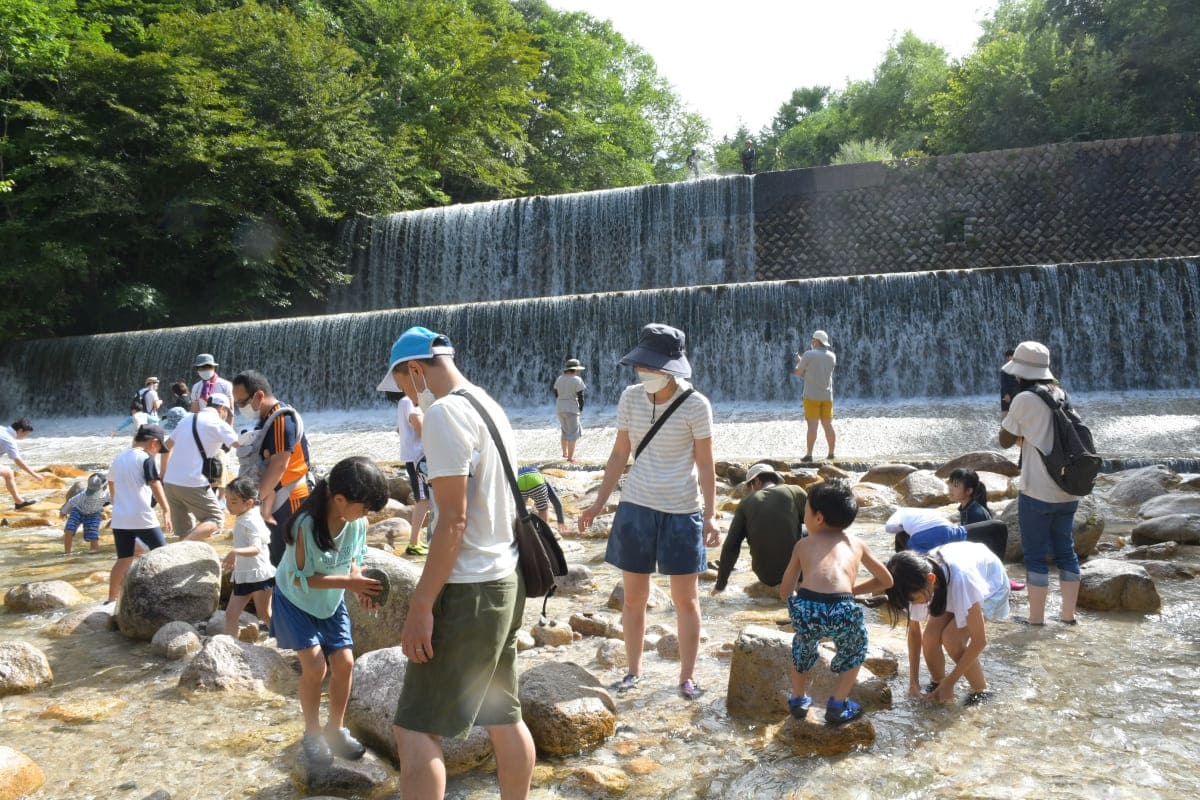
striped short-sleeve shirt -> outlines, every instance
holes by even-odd
[[[712,437],[712,411],[708,399],[698,392],[693,392],[663,425],[634,464],[625,479],[621,495],[622,500],[666,513],[690,514],[703,509],[694,456],[694,441]],[[640,383],[627,387],[619,399],[617,414],[617,429],[629,432],[632,456],[656,419],[672,404],[680,392],[690,388],[688,382],[677,378],[678,391],[667,401],[655,404]]]

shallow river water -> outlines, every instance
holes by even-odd
[[[1193,798],[1200,789],[1200,716],[1200,581],[1159,579],[1163,611],[1152,615],[1082,613],[1080,626],[1031,629],[1008,623],[990,624],[983,666],[997,698],[981,707],[932,707],[907,698],[902,628],[892,629],[871,610],[871,639],[901,654],[901,674],[893,680],[894,708],[871,714],[879,738],[872,749],[831,758],[797,757],[773,739],[774,727],[729,718],[724,707],[729,663],[716,652],[748,624],[772,626],[787,613],[779,602],[751,599],[741,589],[755,580],[743,562],[725,596],[702,598],[705,634],[696,677],[707,693],[691,704],[676,693],[678,663],[647,653],[641,690],[618,700],[617,734],[600,749],[568,759],[539,759],[534,798],[578,798],[594,796],[571,772],[587,765],[619,770],[631,779],[625,797],[947,798]],[[0,742],[25,752],[44,769],[48,782],[33,798],[141,798],[161,788],[175,798],[300,798],[289,777],[301,726],[294,698],[180,694],[175,688],[182,665],[155,657],[147,646],[108,632],[52,640],[44,631],[62,612],[41,615],[0,614],[0,639],[22,639],[44,650],[53,665],[56,683],[44,693],[0,698]],[[102,555],[62,559],[57,528],[0,531],[0,590],[31,580],[66,579],[94,601],[103,600],[113,553],[108,535]],[[1111,415],[1108,421],[1147,446],[1144,453],[1195,457],[1199,405],[1187,397],[1163,399],[1152,420],[1135,424],[1145,407]],[[106,463],[122,442],[83,434],[84,420],[43,425],[23,449],[32,463]],[[931,445],[964,425],[914,433],[955,416],[944,404],[926,416],[880,413],[896,431],[914,431],[912,440],[891,451],[849,448],[847,456],[936,455],[984,446],[987,439]],[[356,451],[391,459],[395,439],[367,428],[373,416],[313,429],[313,447],[323,461]],[[741,460],[796,451],[748,417],[718,424],[717,458]],[[618,573],[602,563],[603,541],[585,538],[570,559],[590,565],[600,588],[588,598],[552,598],[550,615],[563,620],[576,611],[602,611]],[[555,651],[534,649],[519,658],[524,668],[548,659],[576,661],[609,684],[622,673],[596,665],[596,639],[585,639]],[[495,777],[486,770],[450,779],[449,797],[496,797]],[[528,458],[556,456],[553,430],[526,427],[522,442]],[[576,469],[560,477],[570,507],[600,478],[595,469]],[[581,456],[599,461],[612,440],[595,422]],[[53,706],[96,711],[103,719],[82,724],[53,719]],[[891,550],[877,523],[855,526],[882,556]],[[875,426],[844,419],[847,443]],[[652,610],[647,623],[675,627],[672,613]],[[972,419],[992,419],[983,403],[963,409]],[[1200,548],[1186,548],[1182,560],[1200,564]],[[378,787],[375,797],[398,797],[391,784]],[[783,420],[785,434],[794,437],[801,423]],[[535,623],[538,609],[530,603],[526,623]],[[1021,614],[1024,594],[1017,593],[1013,610]]]

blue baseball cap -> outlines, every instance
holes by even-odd
[[[454,350],[448,337],[421,326],[415,326],[405,331],[394,343],[391,349],[388,369],[376,390],[396,392],[402,391],[393,378],[392,372],[396,365],[411,360],[431,358],[438,355],[454,355]]]

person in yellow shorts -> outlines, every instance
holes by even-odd
[[[832,377],[836,364],[836,356],[830,348],[829,334],[821,329],[812,334],[810,349],[798,357],[794,374],[804,379],[803,402],[807,428],[807,447],[803,462],[812,462],[819,423],[824,430],[828,445],[828,460],[834,460],[836,436],[832,425],[833,407]]]

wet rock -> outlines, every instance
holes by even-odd
[[[903,478],[895,487],[902,505],[909,507],[934,507],[944,505],[950,502],[947,487],[944,481],[929,470],[918,470]]]
[[[573,630],[585,636],[598,636],[613,639],[624,639],[624,634],[619,618],[602,613],[584,612],[571,615],[569,624]]]
[[[22,752],[0,744],[0,797],[4,800],[13,800],[31,794],[41,788],[45,782],[45,777],[40,767]]]
[[[680,660],[680,645],[678,635],[674,633],[666,633],[659,638],[656,644],[656,651],[660,658],[668,660]]]
[[[579,564],[573,564],[568,567],[568,574],[556,580],[557,590],[555,594],[573,596],[578,596],[592,593],[597,587],[591,570],[586,566]]]
[[[523,717],[539,750],[550,755],[566,755],[594,749],[615,732],[616,706],[608,692],[594,676],[581,666],[571,662],[549,662],[534,667],[521,674],[519,693]]]
[[[1179,543],[1174,541],[1168,541],[1136,547],[1124,553],[1121,557],[1130,560],[1160,560],[1174,558],[1179,550]]]
[[[531,627],[530,632],[537,646],[545,647],[550,646],[559,646],[570,644],[573,640],[573,630],[570,624],[556,620],[550,620],[544,622],[540,621]]]
[[[1145,569],[1153,580],[1190,580],[1200,574],[1200,566],[1182,564],[1158,560],[1129,560],[1128,563],[1135,564]]]
[[[874,675],[881,678],[891,678],[898,674],[899,655],[889,649],[875,644],[868,644],[868,652],[863,667],[868,670]]]
[[[1200,544],[1200,514],[1184,514],[1180,513],[1153,517],[1136,524],[1131,532],[1132,543],[1140,545],[1164,542],[1173,542],[1183,544]]]
[[[198,632],[191,624],[181,621],[175,621],[163,625],[155,634],[151,642],[151,650],[157,654],[173,660],[182,659],[199,651],[202,645]]]
[[[390,498],[406,505],[411,505],[413,496],[412,488],[406,475],[388,478],[388,492]]]
[[[397,515],[370,525],[368,532],[368,539],[372,542],[382,540],[394,545],[398,542],[407,544],[411,533],[411,523],[407,520]]]
[[[81,609],[68,613],[56,622],[48,626],[44,630],[45,635],[52,638],[64,638],[78,634],[84,634],[116,630],[116,621],[114,615],[115,605],[103,604]]]
[[[53,684],[53,674],[49,662],[44,653],[29,643],[18,641],[0,642],[0,697],[31,692],[48,687]]]
[[[1150,499],[1141,505],[1138,510],[1138,517],[1142,519],[1150,519],[1163,516],[1181,514],[1200,515],[1200,494],[1192,493],[1172,493]]]
[[[787,472],[781,473],[785,484],[790,485],[795,485],[805,489],[814,484],[822,480],[821,476],[813,469],[800,469],[792,472]]]
[[[39,715],[39,719],[52,719],[68,724],[85,724],[99,721],[108,717],[124,708],[125,701],[117,697],[108,696],[95,698],[64,704],[55,704],[48,707]]]
[[[824,705],[815,703],[803,721],[789,717],[780,727],[776,735],[777,741],[789,748],[798,756],[830,756],[872,746],[876,739],[876,731],[868,716],[864,715],[848,723],[837,725],[827,725],[824,720]]]
[[[219,635],[208,640],[200,651],[188,664],[180,676],[179,689],[194,692],[219,691],[241,691],[260,692],[268,690],[290,695],[297,681],[297,675],[278,651],[270,648],[240,642],[227,635]]]
[[[393,735],[393,717],[398,701],[408,663],[399,646],[371,651],[355,662],[351,692],[346,713],[346,725],[357,738],[377,754],[388,759],[394,764],[398,764]],[[490,740],[483,728],[476,726],[463,738],[442,738],[442,745],[447,774],[455,775],[470,771],[485,763],[493,753]]]
[[[1093,496],[1081,498],[1074,519],[1073,535],[1076,552],[1081,559],[1087,558],[1093,554],[1104,531],[1105,521],[1100,502]],[[1006,523],[1008,530],[1008,536],[1004,561],[1010,563],[1019,563],[1023,561],[1023,546],[1020,536],[1018,502],[1013,502],[1006,505],[995,518]],[[1048,562],[1052,563],[1052,553],[1048,558]]]
[[[257,617],[252,613],[244,611],[240,614],[239,619],[238,631],[225,631],[225,610],[218,609],[209,618],[205,624],[203,633],[210,637],[224,634],[236,637],[242,627],[249,625],[257,625]]]
[[[142,798],[142,800],[171,800],[171,794],[166,790],[160,789]]]
[[[220,562],[212,546],[204,542],[184,541],[154,550],[134,561],[124,581],[116,615],[119,629],[125,637],[149,641],[162,625],[175,620],[189,621],[205,620],[217,608],[221,582]]]
[[[603,668],[623,668],[628,665],[624,641],[616,639],[604,639],[599,643],[596,653],[596,663]]]
[[[965,454],[946,462],[935,472],[936,476],[944,480],[956,469],[967,468],[980,472],[990,472],[1010,477],[1014,477],[1020,474],[1020,467],[1003,453],[994,451],[976,451]]]
[[[832,464],[823,464],[817,468],[817,474],[824,480],[834,479],[848,480],[852,477],[850,473]]]
[[[883,505],[894,505],[897,501],[897,493],[889,486],[877,483],[861,482],[852,486],[852,491],[858,504],[860,512],[865,509]]]
[[[18,585],[7,591],[3,603],[9,611],[21,613],[42,611],[73,606],[83,602],[84,598],[70,583],[60,580],[32,582]]]
[[[1094,559],[1081,566],[1081,583],[1078,602],[1080,608],[1102,611],[1128,611],[1151,612],[1159,610],[1161,601],[1153,580],[1143,567],[1124,561],[1112,559]]]
[[[1165,494],[1180,483],[1180,476],[1163,465],[1154,465],[1146,467],[1122,472],[1105,497],[1110,504],[1127,507],[1140,507],[1149,500]]]
[[[896,504],[884,504],[880,505],[860,508],[856,518],[857,523],[867,522],[884,523],[901,507]]]
[[[790,684],[792,633],[748,625],[741,633],[735,643],[730,667],[726,703],[729,713],[734,716],[775,721],[788,714],[787,701]],[[862,669],[850,697],[870,710],[889,708],[892,702],[891,689],[884,680],[871,674],[869,670]],[[830,694],[836,677],[829,666],[833,651],[824,645],[820,651],[820,657],[812,673],[809,691],[815,704],[823,707]]]
[[[420,576],[420,570],[410,562],[376,548],[368,547],[363,566],[364,573],[383,582],[385,589],[380,606],[377,610],[366,610],[351,596],[347,595],[347,606],[354,634],[355,651],[358,656],[374,650],[399,645],[401,632],[405,622],[412,593]]]
[[[365,795],[389,779],[389,770],[372,754],[368,753],[360,760],[352,761],[336,757],[329,763],[323,764],[310,761],[299,747],[293,773],[293,779],[310,792],[327,792],[352,795]]]
[[[631,779],[621,770],[616,768],[603,766],[584,766],[571,769],[567,780],[591,795],[601,794],[612,796],[623,794],[628,791],[631,785]]]
[[[776,602],[781,602],[779,596],[779,585],[770,586],[756,580],[747,585],[744,590],[747,597],[758,599],[770,600]]]
[[[670,610],[674,607],[668,594],[658,587],[655,583],[651,582],[649,596],[646,609],[653,610]],[[622,582],[617,582],[606,605],[608,608],[620,611],[623,607],[624,599],[624,590]]]
[[[861,483],[878,484],[889,488],[894,487],[902,480],[910,474],[916,471],[915,467],[907,464],[893,463],[886,463],[873,466],[862,476]]]

